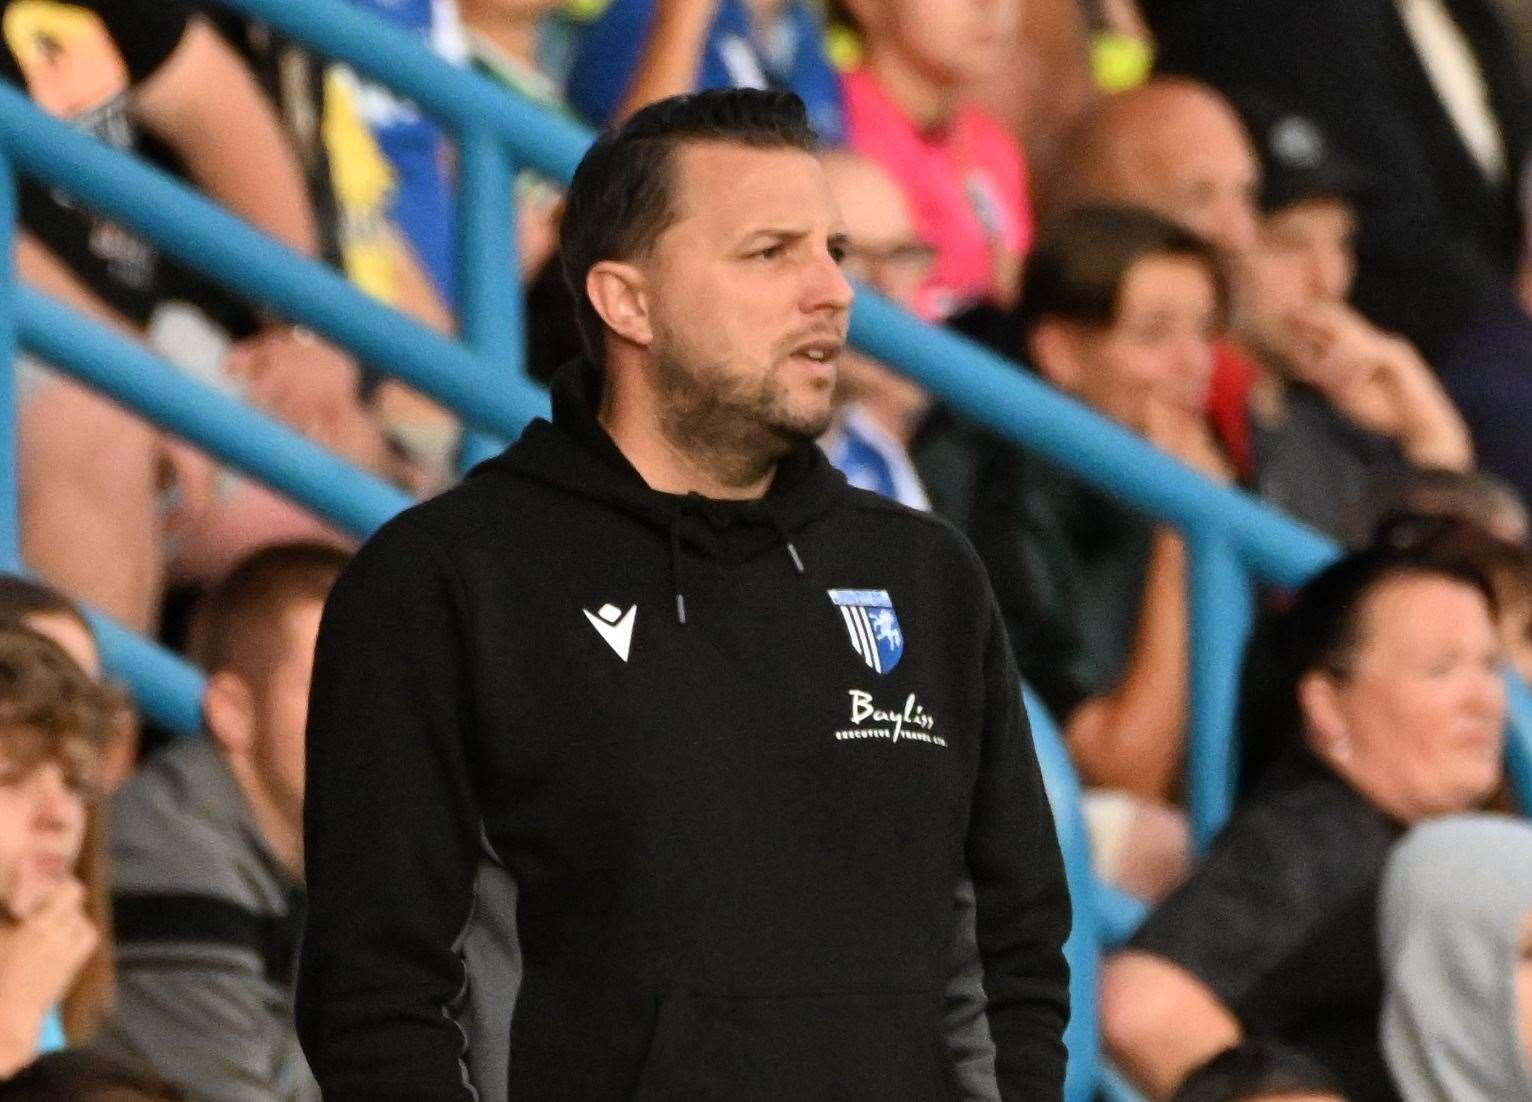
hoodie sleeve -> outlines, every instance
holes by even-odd
[[[336,585],[325,608],[315,660],[308,725],[305,851],[308,908],[300,960],[296,1013],[300,1040],[327,1102],[466,1102],[476,1097],[465,1076],[465,1036],[448,1012],[466,987],[458,946],[473,904],[472,885],[478,857],[479,818],[468,777],[464,739],[469,714],[462,602],[454,571],[432,540],[411,528],[407,517],[387,526],[364,547]]]
[[[1062,1036],[1068,1017],[1068,969],[1062,949],[1071,927],[1071,906],[1053,822],[1022,701],[1019,678],[997,608],[993,611],[985,659],[985,729],[967,843],[967,857],[977,899],[976,924],[1000,1094],[1008,1102],[1037,1102],[1062,1097],[1066,1057]]]

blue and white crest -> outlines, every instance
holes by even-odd
[[[904,648],[903,634],[888,592],[883,590],[833,589],[827,591],[832,603],[838,607],[844,621],[853,650],[871,669],[880,674],[888,673],[900,662]]]

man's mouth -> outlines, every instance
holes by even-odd
[[[793,351],[792,355],[796,357],[806,359],[817,364],[833,364],[843,347],[843,342],[832,338],[823,338],[802,344]]]

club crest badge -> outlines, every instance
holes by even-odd
[[[826,592],[841,614],[853,650],[875,673],[886,674],[898,665],[904,650],[903,633],[887,590],[833,589]]]

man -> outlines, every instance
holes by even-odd
[[[291,1024],[292,981],[302,897],[303,728],[315,640],[324,598],[346,562],[345,554],[328,546],[298,544],[265,549],[244,562],[210,594],[193,626],[193,656],[210,672],[204,702],[208,738],[178,743],[151,760],[119,793],[112,812],[119,999],[98,1046],[107,1054],[144,1063],[201,1102],[293,1102],[318,1098]]]
[[[1473,451],[1468,429],[1424,360],[1407,340],[1380,331],[1347,303],[1357,269],[1354,241],[1358,207],[1369,181],[1334,151],[1312,120],[1273,101],[1250,99],[1243,107],[1263,163],[1257,240],[1245,263],[1238,336],[1255,367],[1243,428],[1251,449],[1254,484],[1261,497],[1353,547],[1366,541],[1390,498],[1415,469],[1471,470]]]
[[[325,611],[310,710],[306,846],[310,901],[297,998],[300,1035],[326,1099],[471,1099],[456,1012],[477,981],[457,953],[476,928],[475,883],[481,864],[499,861],[515,876],[525,971],[510,1037],[509,1096],[927,1099],[954,1093],[953,1071],[940,1040],[957,883],[970,870],[1001,1097],[1056,1100],[1061,1094],[1070,906],[1004,632],[973,554],[941,522],[847,487],[812,444],[826,427],[852,292],[835,262],[844,238],[801,103],[788,94],[733,90],[662,100],[597,142],[575,173],[562,248],[591,356],[555,381],[554,414],[462,486],[386,525],[343,576]]]
[[[820,442],[832,464],[856,487],[877,492],[913,508],[930,509],[930,503],[907,451],[931,398],[918,383],[880,363],[847,351],[838,362],[837,410],[830,430]],[[874,161],[850,152],[830,152],[822,158],[826,179],[847,231],[843,270],[905,308],[911,308],[934,262],[934,250],[917,236],[905,198],[895,181]]]
[[[1528,271],[1523,213],[1524,168],[1532,147],[1532,93],[1491,0],[1258,0],[1233,6],[1213,0],[1149,0],[1143,5],[1160,47],[1160,71],[1194,75],[1231,94],[1257,89],[1302,107],[1345,155],[1364,167],[1375,182],[1374,195],[1358,219],[1359,278],[1352,300],[1372,323],[1409,338],[1435,367],[1472,429],[1481,462],[1532,500],[1532,458],[1520,413],[1532,400],[1532,321],[1518,302],[1517,278]]]

